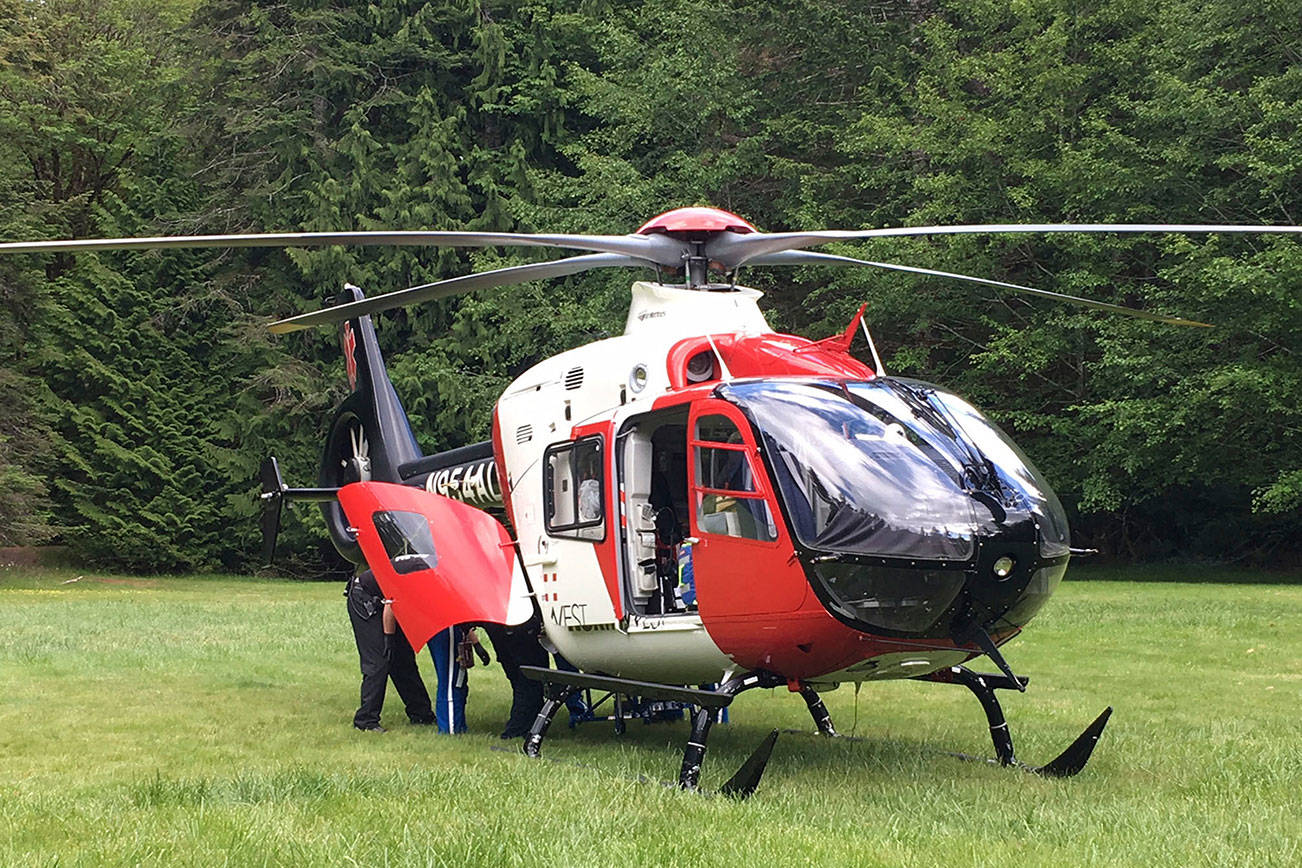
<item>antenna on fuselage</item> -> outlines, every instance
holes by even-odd
[[[706,337],[715,355],[719,362],[721,374],[721,379],[726,382],[730,382],[733,377],[722,355],[718,349],[713,339],[712,335],[707,334]]]
[[[867,339],[874,362],[875,371],[877,376],[887,376],[870,331],[865,320],[861,317],[860,322]]]

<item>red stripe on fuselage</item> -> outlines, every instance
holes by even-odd
[[[620,500],[609,496],[611,484],[615,477],[614,458],[614,425],[613,420],[576,425],[571,432],[571,439],[576,440],[585,436],[601,435],[604,439],[606,452],[604,459],[606,478],[604,499],[606,511],[606,532],[604,540],[593,544],[598,563],[612,603],[616,619],[622,619],[624,615],[618,572],[619,514]]]

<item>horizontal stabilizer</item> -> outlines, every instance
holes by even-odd
[[[277,461],[274,456],[269,456],[260,467],[261,498],[263,505],[260,521],[263,542],[262,557],[263,562],[268,565],[272,563],[279,530],[284,501],[283,492],[286,487],[280,474]]]
[[[284,503],[293,500],[309,502],[320,502],[335,501],[338,493],[338,488],[291,488],[284,483],[275,456],[270,456],[261,464],[260,473],[261,499],[263,507],[260,523],[263,539],[263,561],[270,566],[273,559]]]

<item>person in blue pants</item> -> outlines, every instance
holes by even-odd
[[[465,705],[468,692],[467,670],[458,659],[458,649],[465,638],[466,628],[457,624],[435,635],[428,643],[437,678],[437,688],[433,703],[438,732],[446,734],[466,732]]]

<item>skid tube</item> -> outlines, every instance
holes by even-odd
[[[521,666],[521,674],[544,683],[544,702],[521,748],[528,757],[540,757],[542,742],[555,715],[571,694],[583,689],[595,689],[686,703],[696,706],[691,718],[691,733],[685,747],[678,782],[680,788],[694,791],[698,789],[708,736],[718,710],[728,706],[738,693],[757,687],[774,687],[786,684],[785,680],[767,673],[758,672],[732,678],[712,690],[708,690],[538,667]],[[756,790],[778,737],[776,728],[759,745],[731,778],[720,787],[719,793],[744,800]]]
[[[1024,677],[1010,677],[1004,674],[978,673],[963,666],[955,666],[940,670],[917,680],[956,684],[967,687],[978,699],[986,715],[996,755],[996,760],[987,760],[1005,766],[1014,766],[1033,773],[1053,777],[1071,777],[1082,771],[1089,760],[1113,709],[1109,706],[1057,758],[1042,766],[1030,766],[1017,760],[1007,722],[995,692],[998,688],[1024,691],[1029,679]],[[979,759],[959,754],[963,759]]]

